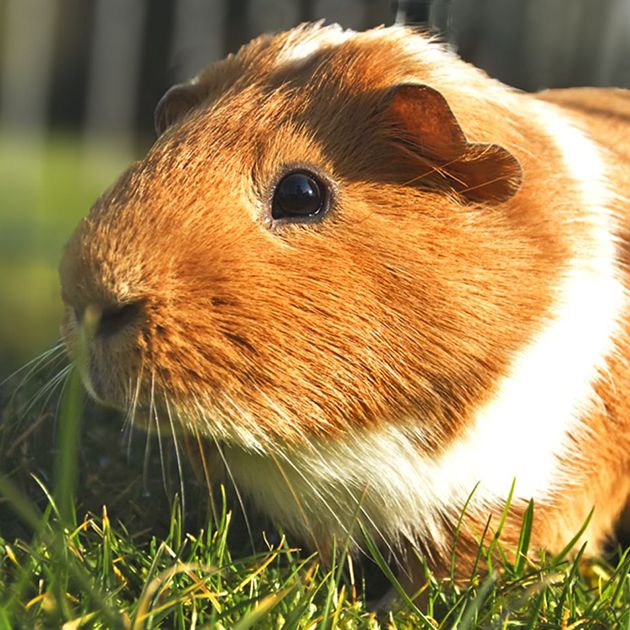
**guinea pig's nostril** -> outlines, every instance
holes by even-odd
[[[96,333],[106,337],[114,335],[131,325],[139,319],[143,310],[144,301],[140,300],[105,308],[102,310]]]

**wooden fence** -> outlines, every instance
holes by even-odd
[[[147,130],[153,106],[167,85],[191,76],[206,63],[219,58],[257,33],[287,28],[303,20],[325,18],[356,30],[397,20],[427,20],[466,58],[504,81],[525,89],[585,84],[606,85],[630,85],[630,0],[402,0],[397,3],[390,0],[0,0],[0,132],[43,134],[51,125],[82,129],[86,137],[132,138],[140,130]]]

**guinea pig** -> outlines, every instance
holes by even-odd
[[[596,554],[622,514],[630,495],[630,309],[627,300],[630,210],[630,94],[621,90],[573,89],[526,94],[502,85],[421,34],[397,25],[358,33],[316,24],[258,38],[166,94],[156,109],[157,142],[95,204],[68,242],[60,267],[66,341],[72,350],[88,311],[99,315],[89,340],[87,381],[98,398],[214,442],[239,489],[278,524],[326,556],[336,541],[351,535],[352,550],[361,549],[360,527],[378,543],[398,551],[415,547],[439,576],[448,569],[456,528],[458,568],[470,566],[487,518],[499,518],[514,487],[501,540],[508,551],[516,548],[523,514],[532,498],[535,506],[530,550],[559,551],[592,515],[581,537]]]

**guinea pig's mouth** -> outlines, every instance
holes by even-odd
[[[67,305],[62,328],[67,351],[79,369],[84,387],[90,396],[100,404],[124,411],[129,407],[134,390],[137,404],[142,382],[141,355],[140,345],[144,304],[138,301],[109,308],[98,308],[91,306],[81,310]]]
[[[109,362],[97,357],[92,347],[78,356],[75,348],[69,351],[78,369],[84,389],[91,398],[100,405],[125,412],[129,406],[129,392],[122,379],[118,374],[116,368]]]

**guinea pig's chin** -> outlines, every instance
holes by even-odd
[[[101,405],[125,412],[130,405],[136,390],[140,388],[139,375],[133,376],[127,365],[126,357],[103,351],[90,345],[85,353],[80,353],[77,349],[78,342],[72,338],[66,338],[66,345],[67,351],[74,361],[79,371],[84,389],[91,398]]]
[[[85,366],[81,370],[82,381],[85,389],[90,396],[97,402],[102,405],[116,409],[120,411],[125,411],[129,405],[129,394],[120,379],[113,370],[113,366],[107,368],[103,361],[90,356]]]
[[[91,398],[100,404],[123,411],[127,410],[136,390],[139,390],[141,374],[139,369],[134,370],[136,352],[132,352],[122,345],[118,347],[94,339],[81,341],[79,328],[73,321],[66,317],[61,327],[67,354],[76,364],[80,373],[84,388]]]

